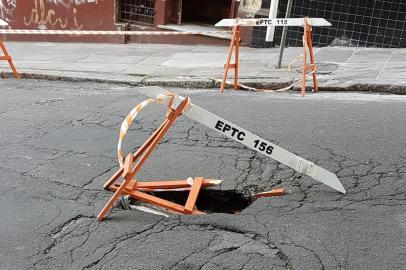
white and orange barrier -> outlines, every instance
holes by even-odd
[[[0,34],[7,34],[30,35],[69,35],[73,36],[94,35],[116,35],[120,36],[125,35],[142,36],[149,35],[153,36],[154,35],[196,35],[219,34],[230,33],[230,31],[190,31],[186,32],[168,31],[113,31],[79,30],[42,30],[20,29],[0,29]]]

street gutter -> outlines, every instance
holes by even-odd
[[[213,78],[191,77],[153,77],[145,75],[110,75],[102,73],[66,72],[53,72],[32,70],[34,71],[24,71],[20,73],[21,78],[26,79],[37,79],[55,81],[59,80],[63,81],[84,82],[112,83],[117,84],[124,84],[136,86],[152,86],[171,87],[191,89],[193,88],[200,89],[220,88],[220,83]],[[406,84],[398,83],[395,81],[384,81],[378,84],[374,83],[370,83],[364,80],[358,80],[343,82],[332,82],[323,77],[323,75],[319,75],[319,90],[323,91],[358,92],[386,93],[402,95],[406,95]],[[265,78],[241,78],[240,81],[243,85],[260,89],[274,90],[286,87],[293,83],[293,79],[283,78]],[[12,73],[4,70],[0,75],[1,78],[12,78]],[[292,91],[300,91],[300,86],[295,86]]]

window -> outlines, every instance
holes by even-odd
[[[118,18],[119,22],[126,22],[138,24],[153,25],[155,18],[155,0],[118,0]]]

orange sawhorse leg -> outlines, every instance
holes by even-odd
[[[150,145],[152,142],[163,128],[167,123],[169,119],[165,119],[165,120],[159,127],[148,139],[136,152],[134,155],[134,160],[137,160],[143,152],[144,152],[148,145]],[[124,169],[122,168],[120,168],[103,186],[105,190],[109,190],[109,188],[122,174]]]
[[[203,181],[203,177],[199,177],[194,179],[196,180],[194,181],[187,200],[184,208],[184,212],[190,214],[193,212],[197,198],[199,194],[200,190],[202,186]]]
[[[238,25],[237,27],[237,33],[235,43],[235,48],[234,73],[234,90],[236,90],[240,87],[238,87],[239,67],[239,62],[240,44],[240,30]]]
[[[228,72],[230,68],[234,68],[234,83],[233,81],[234,90],[238,90],[238,80],[239,64],[240,32],[240,27],[241,26],[237,25],[233,27],[233,32],[231,41],[227,56],[227,58],[226,62],[224,66],[224,71],[222,83],[220,89],[221,93],[225,92],[224,91],[227,79]],[[235,57],[234,64],[231,64],[231,60],[232,56],[234,49],[235,51]]]
[[[310,62],[312,66],[312,70],[313,74],[312,73],[313,81],[313,90],[314,92],[318,92],[318,85],[316,71],[317,68],[315,62],[314,53],[313,48],[311,35],[311,31],[308,31],[307,34],[307,43],[309,50],[309,52]]]
[[[123,169],[123,173],[124,181],[121,185],[116,191],[98,215],[98,219],[102,220],[114,203],[123,192],[130,181],[139,171],[146,160],[155,148],[172,125],[176,119],[184,110],[190,102],[190,98],[185,98],[176,110],[169,109],[169,113],[163,123],[157,131],[152,135],[152,139],[148,140],[137,152],[139,156],[137,163],[133,166]],[[117,173],[104,185],[107,187],[113,183],[114,183],[113,179],[118,177],[119,173]],[[135,157],[127,156],[126,161],[128,166],[129,159],[133,161]]]
[[[307,74],[308,72],[312,72],[313,85],[313,91],[316,92],[318,91],[318,85],[316,72],[317,68],[315,62],[314,54],[311,35],[312,30],[312,26],[308,25],[307,18],[306,16],[303,20],[303,26],[304,30],[303,39],[303,63],[301,91],[301,96],[305,96],[306,80]],[[307,54],[309,54],[310,62],[310,64],[307,63]]]
[[[301,90],[301,95],[302,97],[305,96],[306,86],[307,63],[307,59],[306,38],[306,29],[303,38],[303,56],[302,73]]]
[[[143,191],[149,192],[153,192],[160,189],[165,190],[177,190],[175,189],[189,190],[191,187],[189,183],[185,180],[174,180],[156,181],[144,182],[140,182],[133,180],[132,180],[128,183],[127,188],[128,190],[132,190],[137,189]],[[204,179],[203,178],[202,187],[208,187],[216,185],[216,183],[212,183],[212,179]],[[121,186],[117,183],[112,186],[112,189],[108,189],[110,190],[114,189],[114,191]]]
[[[145,192],[154,192],[154,190],[144,190],[140,187],[146,184],[150,184],[161,191],[167,190],[169,191],[173,190],[170,186],[172,181],[154,182],[149,183],[143,182],[143,183],[132,180],[131,184],[127,186],[127,188],[123,190],[123,194],[125,194],[138,200],[143,201],[148,203],[171,211],[176,213],[185,214],[206,214],[194,208],[201,188],[205,180],[201,177],[196,177],[193,182],[192,186],[190,187],[186,180],[181,182],[183,182],[182,186],[189,187],[184,191],[190,190],[185,206],[180,205],[158,197],[152,195]],[[111,191],[116,191],[120,186],[115,185],[111,187]],[[208,183],[206,180],[206,186]]]
[[[0,56],[0,60],[4,60],[9,62],[8,63],[12,71],[14,76],[16,79],[20,79],[19,73],[17,71],[13,63],[12,59],[7,50],[5,46],[4,45],[3,41],[0,38],[0,47],[3,52],[4,55],[2,56]]]
[[[113,205],[116,200],[121,196],[124,190],[128,184],[132,179],[130,176],[131,167],[134,160],[134,156],[131,152],[126,158],[125,161],[123,173],[124,181],[117,189],[98,215],[98,219],[101,221]]]

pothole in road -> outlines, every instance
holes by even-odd
[[[196,202],[196,208],[201,211],[208,213],[223,213],[234,214],[239,213],[250,205],[251,205],[254,200],[252,197],[234,190],[227,191],[211,189],[202,189],[200,192]],[[172,191],[168,192],[156,192],[151,194],[158,197],[181,205],[185,205],[189,194],[188,192],[176,191]],[[139,203],[137,201],[131,198],[123,198],[119,201],[119,207],[123,209],[131,209],[130,205],[136,205]]]

